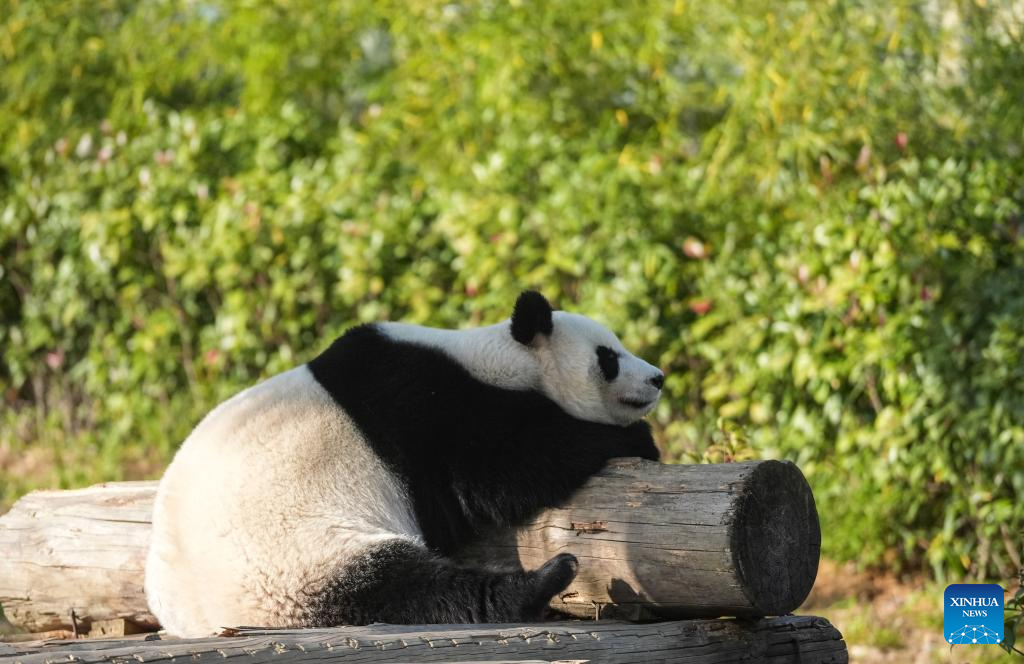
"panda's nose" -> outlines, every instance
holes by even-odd
[[[663,373],[659,373],[652,377],[648,380],[649,384],[660,390],[663,386],[665,377]]]

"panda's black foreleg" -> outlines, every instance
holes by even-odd
[[[552,597],[569,585],[576,575],[578,563],[571,554],[558,554],[537,570],[499,572],[457,566],[449,560],[431,553],[426,548],[398,539],[370,549],[339,573],[329,586],[309,596],[306,626],[327,626],[381,622],[396,624],[439,624],[538,621]]]

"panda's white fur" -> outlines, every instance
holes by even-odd
[[[154,507],[154,528],[146,568],[146,593],[152,611],[170,633],[183,636],[207,635],[223,627],[242,625],[296,625],[300,620],[295,599],[308,587],[323,584],[342,565],[364,549],[383,540],[398,537],[421,543],[420,534],[403,489],[368,447],[357,427],[303,365],[251,387],[218,406],[200,423],[184,443],[161,481]]]
[[[650,410],[660,393],[660,371],[628,353],[613,334],[584,316],[548,310],[545,329],[531,334],[527,344],[509,334],[510,323],[454,332],[389,322],[343,337],[323,356],[348,351],[353,359],[315,365],[319,372],[331,371],[327,384],[310,363],[273,377],[227,400],[208,414],[188,437],[160,482],[153,514],[153,534],[146,568],[146,594],[153,612],[172,635],[206,635],[236,625],[301,626],[325,621],[492,619],[516,614],[510,606],[534,606],[570,582],[576,566],[562,555],[537,572],[496,576],[454,568],[431,552],[456,544],[480,522],[511,521],[559,499],[583,482],[608,456],[640,454],[656,457],[646,428],[626,427]],[[599,439],[586,466],[555,475],[564,487],[531,487],[533,472],[488,494],[486,479],[477,477],[488,461],[468,453],[430,470],[418,469],[461,435],[459,403],[442,392],[449,387],[471,402],[480,391],[496,399],[499,411],[506,396],[540,393],[569,415],[546,409],[544,400],[530,402],[524,417],[542,410],[543,420],[523,440],[506,440],[495,431],[496,446],[537,446],[539,481],[558,462],[558,440],[537,441],[547,430],[578,440],[564,443],[575,456],[590,454],[588,440]],[[429,598],[397,598],[380,606],[389,577],[430,567],[428,579],[451,578],[451,598],[444,587],[430,591],[444,597],[444,607],[429,605]],[[371,374],[377,364],[360,347],[387,349],[389,373],[397,366],[432,375],[387,376],[378,378],[393,382],[396,406],[405,410],[388,414],[391,382],[379,387],[385,397],[363,403],[358,389],[347,397],[338,388],[379,379]],[[488,583],[501,588],[493,604],[461,612],[457,605],[473,584]],[[456,412],[446,420],[450,433],[427,428],[395,429],[423,403],[423,422],[439,421],[431,408]],[[618,355],[618,376],[605,380],[595,366],[594,347],[603,345]],[[449,479],[432,489],[436,474],[451,473],[458,488],[431,506],[435,494],[447,491]],[[435,515],[453,521],[456,535],[436,530]],[[457,371],[466,370],[479,385],[465,382]],[[357,406],[359,422],[341,404]],[[333,367],[348,367],[352,375],[337,375]],[[524,415],[507,414],[513,427]],[[587,422],[614,426],[589,430]],[[420,520],[433,530],[425,536]]]

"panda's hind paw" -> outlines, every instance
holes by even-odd
[[[536,572],[542,587],[552,595],[563,590],[574,580],[580,564],[574,555],[567,553],[563,553],[555,556],[548,561],[540,568]]]
[[[553,557],[537,570],[529,573],[533,596],[526,606],[526,619],[532,619],[541,616],[552,598],[562,591],[566,589],[575,578],[579,567],[579,563],[576,557],[566,552]]]

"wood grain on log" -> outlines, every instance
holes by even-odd
[[[138,639],[59,642],[44,644],[12,644],[0,653],[0,658],[22,664],[105,664],[115,662],[157,662],[215,660],[241,660],[246,664],[283,663],[307,659],[346,662],[404,662],[587,661],[607,663],[663,662],[667,664],[702,663],[840,664],[848,662],[846,647],[839,632],[824,619],[807,616],[791,616],[744,623],[732,620],[693,620],[641,625],[609,621],[545,623],[522,625],[403,626],[381,625],[304,630],[244,630],[237,636],[227,638],[147,640]]]
[[[817,571],[821,534],[811,491],[799,470],[790,463],[772,461],[709,465],[665,465],[633,459],[615,460],[561,507],[546,510],[518,531],[494,531],[461,556],[467,561],[512,564],[535,568],[557,552],[575,553],[581,564],[577,580],[551,606],[578,617],[664,618],[783,615],[798,607],[810,590]],[[70,610],[75,609],[80,628],[98,620],[123,619],[146,628],[156,627],[142,592],[143,569],[155,483],[106,484],[81,490],[35,492],[21,499],[0,521],[0,602],[11,622],[31,632],[70,628]]]
[[[534,569],[556,553],[569,552],[580,558],[580,574],[567,592],[552,602],[552,607],[576,617],[610,617],[630,619],[781,615],[796,610],[810,591],[816,575],[820,551],[820,529],[811,490],[795,464],[773,461],[709,465],[666,465],[640,460],[615,460],[563,506],[546,510],[517,532],[494,531],[461,555],[467,562],[518,563]]]
[[[156,629],[159,624],[148,608],[142,589],[144,564],[149,538],[155,482],[124,482],[98,485],[74,491],[37,491],[24,496],[0,520],[0,603],[10,623],[32,632],[72,628],[71,611],[76,611],[76,626],[87,631],[94,621],[124,619],[149,629]]]

